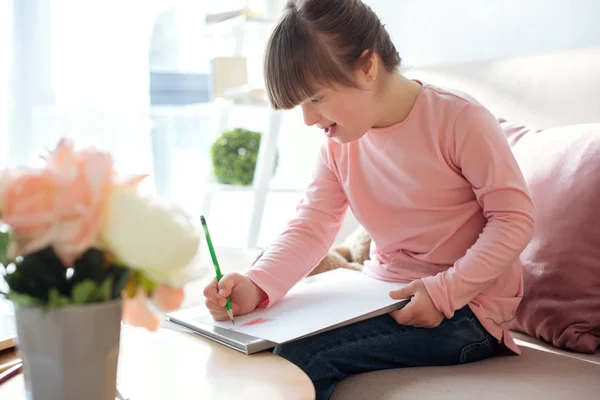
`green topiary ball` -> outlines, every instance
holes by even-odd
[[[211,153],[213,173],[217,181],[222,184],[246,186],[252,185],[260,146],[261,137],[261,133],[239,128],[224,132],[211,147]]]

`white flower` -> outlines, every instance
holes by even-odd
[[[197,264],[201,234],[200,229],[182,209],[161,199],[143,196],[133,190],[118,189],[113,191],[109,197],[105,214],[105,218],[100,234],[102,242],[110,249],[121,262],[130,267],[141,271],[149,278],[161,283],[172,285],[180,285],[200,275],[192,270]]]

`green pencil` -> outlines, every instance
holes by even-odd
[[[215,269],[217,281],[219,281],[222,279],[222,275],[212,242],[208,229],[205,217],[202,215],[200,218],[206,239],[209,250],[213,264]],[[227,297],[226,309],[227,313],[231,320],[235,326],[233,314],[229,297]]]

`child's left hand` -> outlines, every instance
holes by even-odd
[[[421,279],[417,279],[404,287],[390,292],[390,297],[394,299],[401,299],[410,298],[410,302],[406,306],[399,310],[393,311],[390,315],[396,320],[398,324],[423,328],[434,328],[440,325],[444,318],[444,314],[438,311],[428,293],[424,284]]]

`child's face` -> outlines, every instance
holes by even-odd
[[[316,91],[314,96],[301,104],[305,123],[309,126],[315,125],[321,129],[326,136],[341,143],[347,143],[360,139],[373,125],[374,118],[373,107],[373,90],[344,87],[321,87]]]

